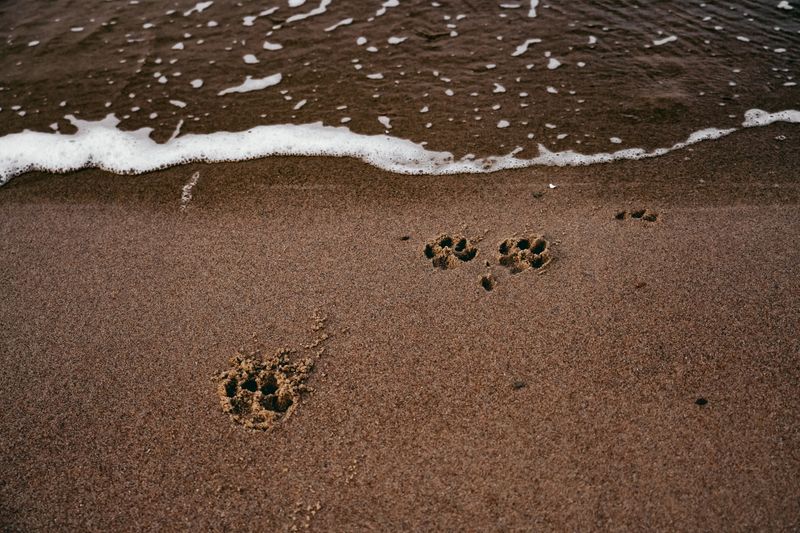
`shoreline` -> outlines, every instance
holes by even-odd
[[[794,529],[800,524],[799,391],[800,265],[796,126],[777,123],[655,159],[576,168],[529,168],[486,175],[396,176],[349,159],[278,157],[237,163],[185,165],[139,176],[118,176],[92,169],[65,175],[34,173],[16,178],[0,189],[1,383],[0,427],[0,524],[8,530],[196,528],[356,530],[557,529]],[[222,412],[215,379],[238,349],[299,349],[313,338],[314,312],[326,315],[330,337],[291,416],[267,432],[246,430]],[[513,273],[499,262],[499,242],[540,233],[549,241],[554,260],[540,271]],[[442,271],[424,256],[425,243],[442,233],[467,236],[478,251],[474,258]],[[657,221],[615,220],[616,213],[644,209],[657,213]],[[200,173],[185,209],[181,209],[181,191],[196,171]],[[479,282],[488,271],[497,282],[489,292]]]
[[[63,173],[92,168],[114,173],[138,175],[193,163],[208,164],[238,162],[273,157],[344,157],[361,161],[379,170],[405,175],[429,175],[487,174],[500,171],[536,167],[553,168],[586,166],[624,161],[657,158],[704,142],[716,140],[749,128],[770,126],[776,123],[800,124],[800,111],[788,109],[771,113],[758,109],[749,109],[740,127],[723,129],[708,127],[695,131],[670,146],[647,149],[639,147],[621,148],[615,151],[588,153],[573,150],[551,151],[539,143],[537,155],[532,158],[519,158],[515,155],[524,150],[521,145],[508,154],[455,159],[449,151],[432,151],[408,139],[387,135],[367,135],[356,133],[345,127],[324,125],[320,122],[305,124],[276,124],[253,127],[245,131],[222,131],[178,137],[179,127],[168,141],[159,144],[150,138],[147,130],[126,131],[118,129],[119,120],[112,113],[97,121],[80,120],[71,115],[65,117],[75,129],[74,133],[23,131],[0,138],[0,151],[6,152],[5,161],[0,162],[0,187],[19,174],[35,171]],[[62,160],[52,160],[52,153],[61,153]]]

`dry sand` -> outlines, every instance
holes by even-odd
[[[481,176],[415,177],[389,175],[352,160],[280,158],[224,165],[189,165],[142,176],[122,177],[91,170],[61,176],[29,174],[0,189],[0,523],[4,530],[299,530],[338,531],[369,530],[796,530],[800,525],[800,282],[799,155],[792,125],[775,125],[653,160],[577,169],[533,169]],[[327,339],[290,414],[267,431],[248,430],[223,411],[217,378],[238,350],[315,350],[314,312],[324,313]],[[539,235],[548,240],[550,262],[515,274],[498,262],[501,241]],[[425,243],[441,234],[464,235],[478,249],[474,258],[441,270],[424,253]],[[615,219],[617,212],[642,210],[657,214],[657,220]],[[181,189],[199,171],[187,208],[181,209]]]

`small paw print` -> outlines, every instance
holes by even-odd
[[[423,252],[425,257],[431,261],[434,267],[445,270],[457,267],[460,263],[471,261],[477,254],[477,249],[469,239],[460,235],[452,235],[442,234],[426,244]]]
[[[500,243],[499,248],[499,263],[509,269],[513,275],[529,269],[539,270],[546,266],[551,260],[549,242],[541,236],[521,238],[513,238],[507,239]]]

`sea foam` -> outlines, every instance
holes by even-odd
[[[575,166],[656,157],[707,140],[717,139],[735,132],[739,128],[708,128],[694,132],[685,139],[670,146],[649,151],[641,148],[630,148],[608,153],[584,154],[572,151],[552,152],[539,143],[537,156],[529,159],[515,157],[521,147],[506,155],[476,159],[469,157],[456,160],[450,152],[428,150],[421,144],[387,135],[366,135],[353,132],[345,127],[334,127],[316,123],[297,125],[288,124],[259,126],[240,132],[218,132],[206,134],[186,134],[163,143],[156,143],[150,136],[153,128],[143,128],[133,131],[123,131],[118,128],[119,120],[112,114],[99,121],[85,121],[68,114],[65,118],[78,130],[72,134],[50,133],[25,131],[0,137],[0,186],[21,173],[35,170],[67,172],[85,168],[99,168],[119,174],[137,174],[195,161],[213,162],[238,161],[271,156],[327,156],[356,158],[383,170],[403,174],[430,174],[481,173],[534,166]],[[800,123],[800,110],[785,110],[771,113],[753,108],[745,113],[744,128],[766,126],[776,122]]]

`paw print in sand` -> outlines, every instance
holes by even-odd
[[[640,210],[628,211],[621,211],[615,214],[615,220],[623,220],[627,219],[636,220],[643,220],[649,222],[655,222],[658,218],[658,214],[650,211],[646,209],[638,209]]]
[[[506,267],[514,274],[522,272],[529,269],[540,270],[551,261],[549,242],[540,236],[525,238],[515,238],[507,239],[500,243],[499,248],[499,260],[500,264]]]
[[[288,360],[289,351],[282,351],[266,358],[259,350],[251,353],[239,353],[230,360],[231,368],[217,376],[218,384],[218,393],[223,410],[236,422],[248,428],[259,430],[269,429],[282,419],[290,416],[306,388],[304,384],[313,366],[310,360],[292,362]]]
[[[462,262],[467,262],[472,260],[477,254],[477,248],[466,238],[460,235],[452,235],[442,234],[426,244],[424,250],[424,256],[431,261],[435,268],[444,269],[449,269],[457,266]]]

